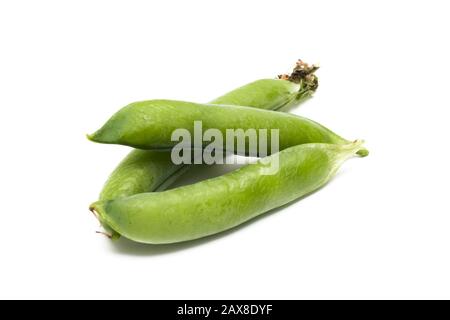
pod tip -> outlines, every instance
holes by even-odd
[[[121,235],[110,227],[102,217],[101,202],[98,201],[93,203],[89,206],[89,209],[95,216],[99,221],[105,231],[96,231],[96,233],[105,235],[106,236],[110,239],[112,240],[116,240],[120,238],[122,236]]]
[[[355,153],[361,157],[365,157],[369,155],[369,151],[365,148],[363,148],[359,150]]]
[[[96,234],[101,234],[105,236],[110,239],[114,238],[113,237],[113,235],[104,231],[95,231]]]
[[[90,141],[91,141],[95,142],[94,138],[94,134],[86,134],[86,138]]]
[[[95,203],[94,203],[89,206],[89,210],[93,213],[96,218],[99,218],[99,216],[95,208]]]
[[[359,139],[354,141],[349,145],[353,148],[356,148],[357,151],[355,153],[361,157],[365,157],[369,155],[369,151],[362,145],[366,142],[363,140]]]
[[[98,143],[107,144],[117,144],[119,140],[120,137],[118,133],[114,130],[102,128],[98,130],[91,134],[86,134],[86,138],[90,141]]]

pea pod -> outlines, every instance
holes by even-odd
[[[296,65],[293,71],[290,75],[280,75],[278,79],[261,79],[238,88],[210,102],[211,104],[238,105],[268,110],[279,110],[291,106],[309,98],[318,86],[318,80],[314,74],[318,67],[309,65],[299,60]]]
[[[173,164],[170,157],[170,152],[147,150],[133,150],[114,170],[105,184],[100,194],[100,200],[110,200],[135,194],[163,189],[189,168],[189,166]],[[212,104],[244,105],[255,108],[270,110],[286,109],[308,99],[318,87],[317,77],[313,74],[317,69],[316,65],[311,66],[299,60],[290,75],[278,76],[282,79],[261,79],[247,84],[211,101]]]
[[[99,201],[91,205],[90,209],[94,212],[103,225],[107,226],[119,234],[138,242],[156,244],[180,242],[205,237],[234,227],[263,213],[288,203],[313,191],[324,185],[335,173],[344,161],[362,149],[360,141],[345,145],[319,144],[306,144],[292,147],[227,174],[190,185],[156,193],[144,193],[109,201]],[[279,169],[274,175],[267,175],[263,172],[268,166],[272,166],[274,161],[278,161]]]
[[[310,143],[348,144],[349,141],[339,136],[330,130],[314,121],[299,116],[273,111],[263,110],[239,106],[227,106],[168,100],[152,100],[133,103],[123,108],[110,118],[101,129],[89,136],[90,140],[101,143],[120,144],[143,149],[165,150],[174,147],[178,142],[172,140],[172,133],[179,128],[183,128],[189,131],[191,137],[195,136],[194,130],[196,121],[201,121],[203,130],[213,129],[219,130],[224,138],[228,129],[236,130],[241,129],[245,130],[252,129],[258,130],[267,129],[269,142],[272,129],[279,130],[279,149],[282,150],[295,145]],[[222,149],[226,149],[226,139],[223,139]],[[361,153],[368,153],[364,149]],[[203,142],[204,146],[209,143]],[[270,145],[268,150],[270,154]]]

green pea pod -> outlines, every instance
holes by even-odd
[[[186,165],[176,165],[171,161],[170,152],[165,152],[149,150],[133,150],[114,170],[105,184],[100,194],[99,200],[110,200],[135,194],[163,189],[168,186],[190,167]],[[263,79],[252,82],[211,101],[210,104],[243,105],[259,109],[274,110],[285,109],[298,104],[310,98],[318,86],[318,81],[314,73],[317,69],[315,65],[311,66],[299,60],[290,75],[278,76],[282,79]]]
[[[298,82],[294,82],[288,79],[266,79],[258,80],[236,89],[210,102],[210,104],[237,105],[267,110],[279,110],[299,103],[310,97],[317,88],[317,77],[310,73],[306,78]]]
[[[257,163],[248,165],[225,175],[193,184],[161,192],[151,193],[144,193],[109,201],[98,201],[90,207],[101,223],[127,238],[138,242],[154,244],[173,243],[195,239],[218,233],[236,226],[274,208],[280,207],[321,187],[332,177],[344,161],[362,149],[360,141],[345,145],[319,144],[306,144],[292,147],[266,158],[260,159]],[[279,164],[278,170],[275,174],[267,175],[266,169],[272,167],[275,163]]]
[[[206,104],[169,100],[152,100],[133,103],[123,108],[110,118],[101,129],[89,136],[90,140],[101,143],[125,145],[142,149],[166,150],[174,147],[179,142],[171,140],[173,132],[181,128],[188,130],[191,138],[195,138],[195,122],[200,120],[203,132],[210,129],[218,130],[223,137],[227,137],[227,130],[247,129],[262,130],[267,130],[268,141],[271,141],[271,133],[273,129],[278,130],[279,138],[279,151],[298,144],[313,143],[349,144],[349,141],[337,135],[330,130],[314,121],[299,116],[273,111],[263,110],[239,106],[227,106]],[[223,139],[222,149],[229,149],[225,138]],[[202,142],[205,147],[209,142]],[[245,152],[250,151],[246,145]],[[271,152],[269,144],[267,152]],[[250,139],[246,139],[247,146]]]

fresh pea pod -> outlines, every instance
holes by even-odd
[[[278,79],[261,79],[238,88],[210,102],[212,104],[237,105],[251,107],[259,109],[272,110],[279,110],[300,102],[309,98],[318,87],[318,79],[313,73],[319,68],[314,65],[311,66],[299,60],[290,75],[280,75]]]
[[[186,165],[176,165],[171,161],[170,152],[164,151],[142,150],[133,150],[116,168],[111,174],[100,194],[100,200],[110,200],[135,194],[163,189],[168,186],[190,167]],[[210,104],[243,105],[255,108],[270,110],[281,110],[300,103],[312,96],[318,85],[318,81],[314,73],[317,69],[315,65],[311,66],[299,60],[290,75],[279,76],[280,79],[263,79],[252,82],[211,101]]]
[[[90,140],[101,143],[120,144],[143,149],[149,149],[162,150],[174,147],[178,142],[172,140],[172,133],[179,128],[187,129],[191,137],[195,137],[195,121],[201,121],[202,130],[214,129],[219,131],[223,137],[227,136],[227,130],[236,130],[241,129],[245,131],[249,129],[256,130],[267,130],[268,141],[271,141],[271,133],[273,129],[278,130],[279,136],[279,149],[282,150],[295,145],[310,143],[348,144],[350,142],[316,122],[299,116],[273,111],[263,110],[239,106],[227,106],[168,100],[152,100],[133,103],[123,108],[110,118],[101,129],[89,136]],[[223,139],[222,149],[227,149],[226,139]],[[247,138],[245,151],[248,151],[249,140]],[[365,149],[360,153],[368,153]],[[205,147],[208,143],[202,142]],[[270,155],[270,145],[268,151]]]
[[[313,191],[324,185],[335,173],[344,161],[362,149],[360,141],[345,145],[319,144],[306,144],[292,147],[225,175],[186,186],[162,192],[144,193],[109,201],[98,201],[90,207],[101,223],[127,238],[138,242],[156,244],[181,242],[211,235],[234,227],[263,213],[288,203]],[[276,174],[268,175],[264,171],[273,165],[275,160],[280,165]]]

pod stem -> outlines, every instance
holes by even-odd
[[[299,59],[296,64],[291,74],[283,74],[278,76],[279,79],[290,81],[301,85],[301,91],[303,90],[310,93],[314,92],[318,86],[318,79],[314,72],[318,70],[319,66],[314,64],[310,65]]]

